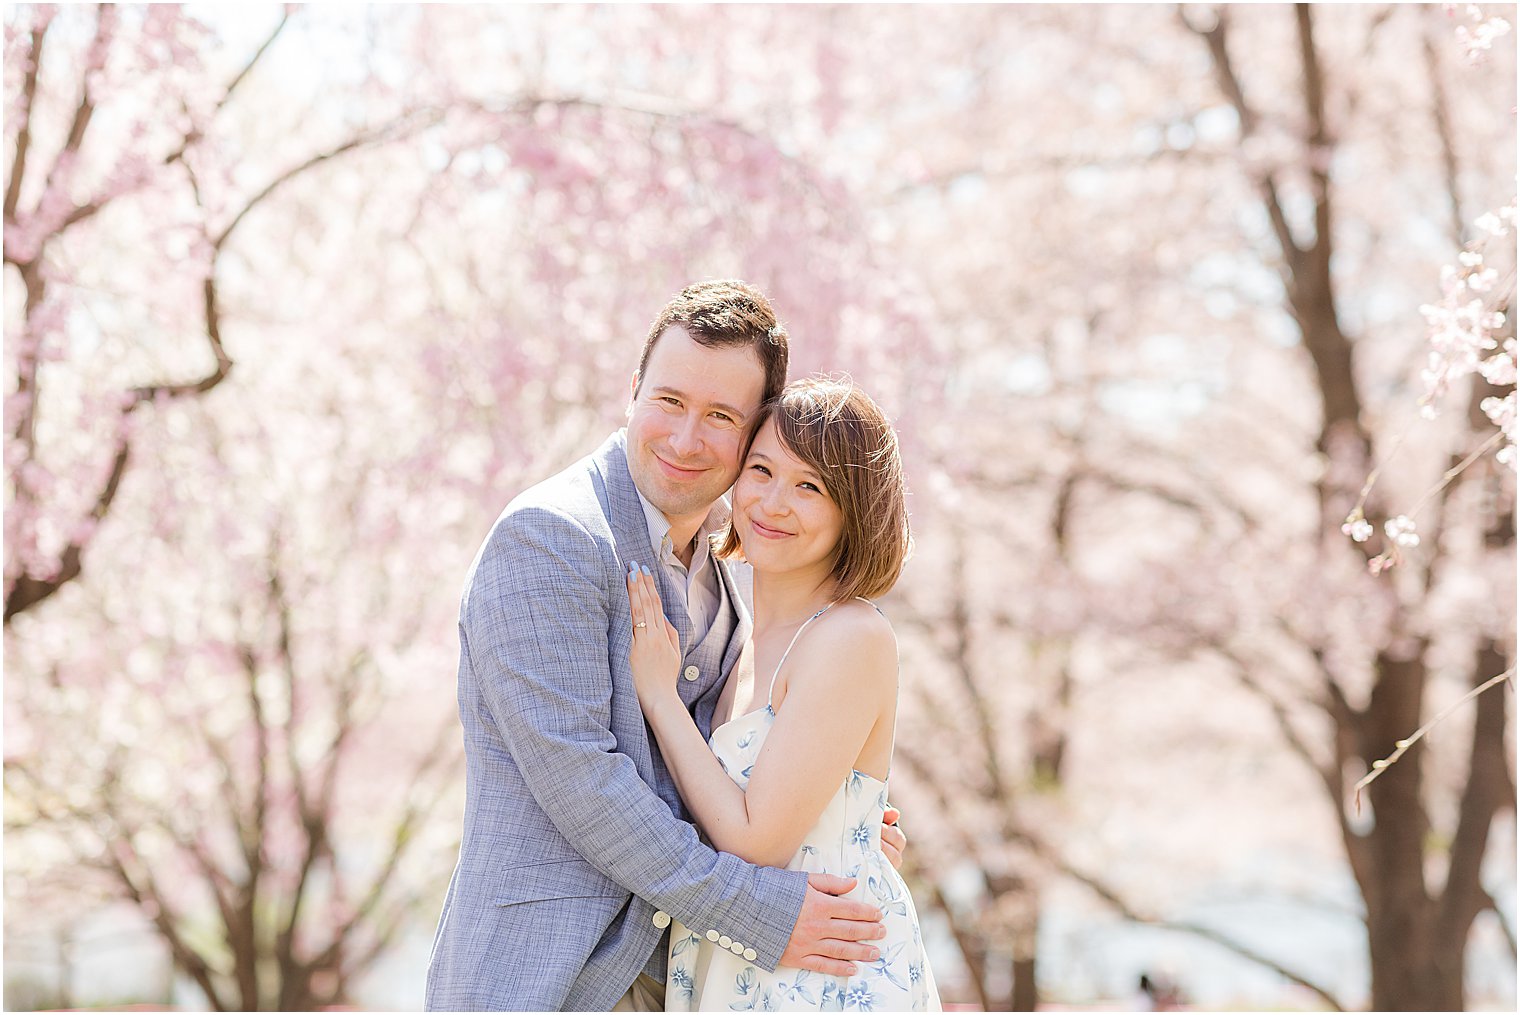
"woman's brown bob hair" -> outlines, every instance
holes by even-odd
[[[891,589],[898,579],[912,547],[907,515],[905,483],[896,433],[877,405],[848,378],[815,377],[791,382],[778,396],[762,405],[743,455],[746,459],[757,433],[769,418],[775,421],[782,446],[818,473],[842,515],[842,530],[831,575],[837,600],[878,597]],[[732,523],[714,536],[718,557],[741,556],[741,543]]]

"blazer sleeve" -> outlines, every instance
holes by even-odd
[[[609,657],[610,621],[623,606],[608,584],[619,566],[577,521],[543,507],[512,510],[496,523],[467,589],[461,612],[461,636],[487,708],[535,800],[573,848],[609,878],[693,928],[714,928],[754,947],[762,968],[775,970],[800,912],[806,888],[806,873],[754,866],[704,845],[692,825],[677,818],[639,774],[632,759],[619,751],[611,727],[612,681]]]

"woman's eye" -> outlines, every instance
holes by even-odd
[[[802,488],[813,491],[813,492],[822,493],[821,488],[810,482],[804,482],[799,484]]]
[[[752,471],[757,471],[763,475],[768,476],[771,474],[765,466],[758,464],[754,464],[750,466]]]

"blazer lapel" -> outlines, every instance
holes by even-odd
[[[752,576],[745,565],[732,566],[728,561],[715,559],[718,574],[728,600],[735,614],[736,623],[724,653],[721,674],[725,675],[731,673],[742,651],[750,639],[753,629],[753,619],[750,607],[752,592]],[[742,578],[734,573],[740,569],[744,571]]]
[[[648,524],[638,493],[627,467],[626,448],[626,431],[618,430],[603,446],[597,457],[598,466],[603,475],[608,493],[609,520],[624,569],[633,561],[648,567],[654,576],[663,605],[679,601],[663,567],[656,567],[658,548],[651,545]],[[666,614],[678,632],[684,655],[692,648],[693,632],[689,617],[682,610],[670,611],[667,607]]]

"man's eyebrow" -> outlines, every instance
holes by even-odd
[[[710,407],[725,412],[742,421],[746,416],[745,412],[724,402],[713,402]],[[691,400],[683,391],[667,386],[656,386],[651,389],[654,393],[671,395],[686,401]]]

